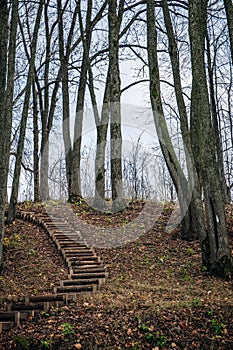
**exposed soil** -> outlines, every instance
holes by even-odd
[[[18,328],[0,335],[0,350],[21,349],[132,349],[136,350],[143,349],[233,349],[233,283],[209,276],[201,264],[200,248],[197,242],[185,242],[180,239],[179,228],[169,234],[163,231],[171,211],[171,205],[166,204],[162,214],[152,228],[143,234],[136,240],[123,246],[106,249],[97,249],[109,271],[109,276],[104,286],[94,295],[80,296],[76,302],[58,309],[54,308],[32,320],[25,322]],[[64,278],[66,270],[60,256],[43,231],[32,225],[17,220],[13,226],[7,228],[7,236],[12,243],[5,248],[5,266],[1,276],[0,299],[3,306],[5,301],[18,300],[25,294],[48,292],[57,281]],[[105,227],[122,225],[131,220],[144,206],[138,203],[119,214],[101,214],[81,205],[75,207],[76,213],[91,224]],[[233,223],[232,206],[226,207],[231,248],[233,243]],[[30,210],[43,211],[43,207],[28,205]]]

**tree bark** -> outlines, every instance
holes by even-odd
[[[65,51],[64,47],[65,45],[64,41],[63,24],[63,13],[62,4],[61,0],[57,0],[58,21],[59,35],[59,53],[61,69],[62,89],[62,93],[63,127],[63,138],[65,149],[66,171],[66,176],[68,187],[68,193],[71,194],[71,185],[72,163],[72,150],[70,134],[70,122],[69,99],[69,89],[68,82],[69,84],[68,75],[68,60],[69,58],[67,54],[65,56]]]
[[[207,8],[208,0],[189,0],[189,31],[191,47],[192,75],[191,118],[191,138],[194,157],[197,170],[203,194],[205,209],[205,216],[207,235],[201,239],[202,252],[204,251],[205,264],[210,273],[228,279],[232,278],[233,270],[233,266],[231,254],[229,246],[224,209],[224,203],[221,188],[220,178],[215,154],[216,154],[215,142],[211,120],[211,116],[208,93],[205,64],[205,41],[207,30]]]
[[[4,0],[0,0],[0,58],[0,127],[0,201],[0,270],[2,266],[2,254],[4,234],[5,205],[7,190],[7,184],[8,172],[10,149],[10,145],[12,122],[13,100],[14,86],[15,61],[16,45],[16,38],[18,22],[18,0],[14,0],[12,6],[10,32],[8,27],[9,13],[8,2]]]
[[[20,131],[15,164],[13,180],[12,189],[9,208],[8,211],[8,215],[7,219],[8,223],[12,223],[14,221],[16,213],[16,208],[18,197],[18,191],[20,175],[23,153],[24,143],[28,113],[30,101],[31,91],[34,73],[34,67],[36,52],[37,42],[42,12],[44,4],[44,0],[40,2],[37,13],[35,25],[33,33],[33,37],[31,45],[31,55],[29,64],[29,68],[25,94],[22,115],[20,126]]]
[[[211,54],[210,43],[209,38],[207,33],[206,43],[207,41],[207,54],[208,70],[209,86],[210,102],[212,121],[213,128],[216,147],[217,160],[220,178],[221,186],[224,202],[227,204],[229,204],[231,200],[228,190],[225,176],[224,167],[223,151],[222,146],[221,132],[219,128],[218,113],[215,98],[215,91],[213,74],[213,70],[211,58]]]
[[[105,161],[106,157],[105,156],[107,140],[107,132],[109,123],[110,107],[110,93],[109,74],[109,70],[107,76],[102,108],[101,119],[97,121],[97,146],[96,150],[95,169],[95,201],[94,205],[99,208],[104,207],[106,203],[105,202]]]
[[[230,41],[231,51],[232,65],[233,63],[233,5],[232,0],[224,0],[225,9],[227,18],[228,28]]]
[[[188,175],[189,179],[194,182],[194,178],[197,179],[197,176],[194,165],[193,167],[194,161],[191,146],[191,141],[188,120],[187,112],[183,95],[181,82],[180,69],[179,55],[177,47],[177,44],[170,16],[167,0],[163,0],[162,4],[165,24],[168,38],[169,48],[169,54],[171,62],[173,74],[174,83],[174,87],[176,96],[177,105],[179,113],[180,121],[181,132],[184,145],[184,149],[186,156],[187,167]],[[188,240],[196,239],[199,237],[200,227],[201,226],[197,221],[197,216],[195,213],[195,201],[198,200],[197,197],[200,197],[200,192],[198,195],[197,187],[193,190],[192,199],[187,210],[186,214],[183,213],[184,217],[182,221],[182,237]],[[203,216],[200,212],[198,217]]]
[[[123,13],[122,6],[124,5],[124,1],[120,1],[119,8],[119,13],[117,14],[117,0],[113,0],[109,2],[109,10],[108,14],[109,28],[109,68],[110,90],[110,126],[111,170],[111,181],[112,203],[113,211],[117,211],[122,210],[125,206],[122,177],[122,145],[121,122],[121,84],[119,62],[119,32]]]
[[[34,201],[37,202],[40,200],[39,181],[39,138],[38,117],[38,112],[37,95],[36,91],[35,84],[33,84],[33,141],[34,145],[33,150],[33,164],[34,184]]]
[[[195,227],[193,230],[194,224],[193,213],[190,206],[191,202],[191,190],[175,153],[167,127],[164,115],[160,91],[160,82],[158,62],[157,51],[157,32],[155,23],[154,4],[154,0],[149,0],[147,3],[147,35],[148,55],[150,82],[150,95],[155,125],[163,155],[178,196],[182,219],[182,228],[183,239],[192,240],[196,238],[197,227],[195,222]],[[183,131],[188,141],[188,135],[187,131],[185,106],[183,104],[181,86],[179,82],[179,73],[177,58],[172,57],[174,76],[177,84],[176,91],[177,96],[180,100],[179,105],[181,115],[182,113],[183,123]],[[171,35],[169,39],[173,39]]]

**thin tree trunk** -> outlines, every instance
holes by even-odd
[[[94,79],[89,54],[90,48],[91,34],[90,30],[91,24],[91,18],[92,0],[88,2],[88,7],[89,11],[87,12],[86,25],[87,29],[86,30],[87,33],[85,37],[82,21],[81,13],[79,10],[79,18],[81,34],[82,39],[84,48],[84,58],[86,62],[87,66],[89,82],[89,88],[96,127],[97,135],[96,155],[95,162],[95,195],[94,206],[99,209],[103,209],[106,203],[105,200],[105,156],[107,137],[107,133],[109,121],[109,112],[110,90],[109,69],[107,75],[105,89],[103,100],[103,104],[101,113],[100,117],[97,106],[97,102],[94,85]],[[106,0],[99,13],[101,13],[104,9],[107,4]]]
[[[221,186],[223,198],[225,203],[230,203],[231,199],[229,196],[225,177],[224,166],[223,151],[222,146],[221,133],[219,128],[218,115],[216,103],[215,98],[215,92],[213,75],[213,71],[211,59],[210,42],[209,38],[207,33],[207,56],[208,68],[209,88],[210,94],[211,110],[213,129],[215,138],[217,158],[218,167],[220,176]]]
[[[62,90],[62,97],[63,119],[63,137],[65,149],[66,171],[66,176],[68,187],[68,193],[71,194],[71,179],[72,169],[71,171],[72,163],[72,150],[70,134],[70,120],[69,101],[69,97],[68,74],[68,57],[65,53],[64,46],[63,20],[63,13],[62,4],[61,0],[57,0],[58,19],[59,37],[59,52],[61,68]]]
[[[107,133],[109,122],[109,116],[110,108],[109,110],[110,92],[109,79],[107,74],[107,77],[102,109],[101,118],[97,125],[97,146],[96,150],[95,169],[95,206],[99,208],[104,207],[105,203],[105,162],[106,156],[105,156],[107,140]]]
[[[230,41],[231,51],[232,65],[233,63],[233,5],[232,0],[224,0],[225,9],[227,18],[228,28]]]
[[[18,191],[20,175],[23,153],[24,143],[29,106],[30,102],[31,90],[33,80],[34,72],[34,67],[36,51],[38,35],[42,13],[43,8],[44,4],[44,0],[40,2],[38,9],[31,46],[31,56],[29,64],[29,69],[27,81],[23,108],[21,122],[20,127],[20,131],[15,164],[11,196],[7,219],[8,223],[12,223],[14,221],[16,213],[16,208],[18,197]]]
[[[181,213],[183,220],[183,239],[193,240],[196,236],[196,226],[194,231],[190,228],[193,226],[191,208],[189,209],[191,201],[191,190],[182,170],[174,150],[167,127],[163,111],[162,102],[160,94],[160,83],[157,50],[157,32],[155,24],[154,4],[154,0],[148,0],[147,5],[147,32],[148,54],[149,65],[150,83],[150,92],[151,102],[156,130],[159,138],[161,149],[171,177],[175,186],[179,201]],[[178,90],[182,87],[177,82],[176,92],[179,99],[180,97],[179,109],[180,107],[183,118],[184,125],[186,121],[186,112],[184,111],[185,107],[183,106],[181,96],[183,92]],[[177,60],[172,60],[173,64],[173,69],[175,74],[174,78],[179,79],[179,75],[177,75]],[[183,126],[184,130],[187,135],[186,126]]]
[[[12,122],[13,103],[14,83],[15,64],[16,42],[16,38],[18,22],[18,0],[14,0],[12,6],[10,32],[8,27],[9,13],[7,2],[2,0],[0,3],[0,57],[0,124],[0,197],[0,270],[2,266],[2,254],[4,234],[5,205],[7,190],[7,182],[9,161],[10,149],[10,145]],[[8,32],[9,36],[9,42],[8,39]]]
[[[110,96],[110,134],[111,142],[110,140],[111,150],[111,178],[112,202],[113,211],[117,211],[122,210],[125,206],[122,177],[122,145],[121,122],[121,84],[119,62],[119,33],[122,17],[122,13],[119,9],[119,14],[117,15],[117,0],[109,1],[109,11],[108,15],[109,25],[109,62]],[[119,7],[122,11],[122,5],[125,1],[120,1]]]
[[[107,75],[101,115],[100,118],[98,112],[96,98],[94,90],[94,83],[93,76],[90,63],[89,65],[89,87],[92,103],[95,119],[97,134],[96,154],[95,163],[95,193],[94,206],[100,210],[104,208],[106,204],[105,199],[105,162],[106,156],[105,156],[107,140],[107,133],[109,122],[110,108],[110,94],[109,73],[109,69]]]
[[[34,201],[37,202],[40,200],[39,181],[39,138],[38,117],[38,111],[37,96],[36,91],[35,84],[33,84],[33,141],[34,145],[33,152],[33,163],[34,183]]]

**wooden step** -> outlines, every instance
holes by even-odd
[[[3,323],[9,323],[7,322],[11,323],[16,324],[14,325],[18,326],[20,322],[20,312],[16,311],[8,311],[6,312],[0,312],[0,322]]]
[[[82,266],[83,267],[78,267],[72,270],[78,271],[75,273],[83,273],[83,272],[89,273],[102,272],[100,273],[106,272],[106,271],[105,267],[100,265],[99,267],[99,265],[96,267],[92,265],[90,266],[85,265],[84,267]]]
[[[95,278],[83,279],[79,278],[81,279],[65,280],[60,281],[61,288],[62,287],[67,286],[71,286],[86,285],[90,285],[94,284],[98,285],[99,283],[99,279]]]
[[[9,311],[20,311],[18,312],[25,311],[34,311],[39,310],[37,311],[42,311],[44,310],[44,306],[42,302],[42,304],[36,303],[38,304],[12,304],[7,307],[9,307]]]
[[[93,263],[89,262],[85,262],[82,264],[83,263],[78,263],[74,265],[70,266],[68,266],[69,268],[69,270],[74,270],[72,271],[81,270],[79,271],[84,270],[90,270],[95,268],[95,269],[100,267],[101,265],[99,262],[98,266],[94,261]]]
[[[81,246],[80,245],[79,243],[72,240],[66,240],[62,241],[64,240],[59,240],[59,244],[62,248],[66,247],[70,248],[68,247],[72,247],[76,248],[77,246],[77,248]]]
[[[6,322],[0,322],[0,334],[1,334],[3,330],[9,330],[13,328],[15,324],[16,323],[8,321]]]
[[[77,286],[75,285],[73,286],[55,287],[54,290],[55,293],[65,293],[63,294],[71,293],[94,292],[96,290],[96,286],[94,285],[85,285]]]
[[[63,250],[65,251],[72,252],[81,250],[86,249],[88,249],[86,245],[87,244],[77,242],[75,247],[64,247]]]
[[[100,261],[99,257],[91,256],[78,256],[80,257],[76,257],[76,259],[71,259],[73,260],[68,259],[69,262],[71,266],[72,266],[76,265],[80,263],[92,263],[90,264],[95,263],[100,262]]]
[[[68,247],[65,247],[61,249],[61,252],[63,256],[66,256],[66,253],[68,257],[69,255],[74,253],[83,251],[83,249],[87,246],[83,246],[81,247],[72,248]]]
[[[0,312],[0,322],[14,322],[15,320],[15,313],[10,311],[6,312]]]
[[[96,258],[98,257],[95,253],[91,252],[84,252],[82,253],[70,254],[70,256],[68,255],[66,255],[66,260],[72,261],[77,260],[82,257],[84,258],[85,257],[87,258],[92,257]]]
[[[95,254],[94,251],[88,248],[84,249],[80,249],[72,251],[69,251],[65,252],[65,254],[67,258],[72,257],[81,256],[79,255],[84,255]]]
[[[53,231],[53,237],[59,240],[68,240],[68,239],[72,240],[76,240],[78,239],[78,235],[70,234],[65,235],[67,234],[54,233]]]
[[[99,279],[105,279],[107,273],[105,272],[80,272],[82,273],[72,274],[68,276],[71,280],[88,279],[94,279],[98,278]]]
[[[61,301],[65,300],[64,299],[63,295],[55,294],[51,294],[49,295],[45,295],[29,296],[25,298],[25,303],[28,302],[28,303],[33,302],[31,303],[44,302]]]

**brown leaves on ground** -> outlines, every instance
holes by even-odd
[[[97,249],[109,270],[109,276],[104,286],[94,295],[80,296],[76,302],[58,309],[53,307],[46,315],[42,314],[32,321],[23,323],[19,328],[0,336],[0,350],[21,349],[102,349],[106,350],[113,349],[204,349],[229,350],[233,348],[233,282],[228,282],[209,276],[201,265],[201,252],[197,242],[188,243],[181,240],[178,231],[171,233],[164,233],[162,229],[168,219],[171,209],[168,205],[162,215],[150,231],[142,235],[139,239],[124,246],[108,249]],[[40,260],[36,267],[47,273],[48,281],[54,281],[54,271],[60,271],[63,265],[58,254],[51,244],[45,251],[46,258]],[[23,293],[28,294],[27,287],[22,284],[15,274],[6,259],[5,271]],[[27,250],[32,249],[31,245],[38,229],[31,225],[27,233]],[[36,284],[37,277],[33,278],[35,265],[30,263],[24,272],[24,279],[31,278],[32,283]],[[232,211],[227,207],[227,220],[231,245],[233,222]],[[103,214],[91,213],[85,220],[105,221],[110,222]],[[28,224],[17,221],[14,227],[20,235]],[[37,248],[43,251],[45,239],[37,239]],[[20,251],[17,256],[17,261],[23,260],[26,252]],[[48,255],[53,262],[51,268],[47,265]],[[130,221],[130,209],[125,213]],[[47,292],[48,284],[44,283],[44,292]],[[83,212],[83,207],[78,207],[77,212]],[[118,217],[118,223],[126,218]],[[8,249],[6,256],[11,253]],[[60,274],[55,277],[61,279]],[[40,232],[41,237],[45,234]]]
[[[68,272],[64,262],[53,243],[44,230],[28,222],[24,222],[20,220],[16,220],[13,224],[6,227],[3,245],[4,249],[3,258],[3,268],[0,275],[0,309],[4,308],[6,303],[24,300],[25,295],[45,294],[52,291],[54,286],[59,284],[59,281],[66,278]]]

